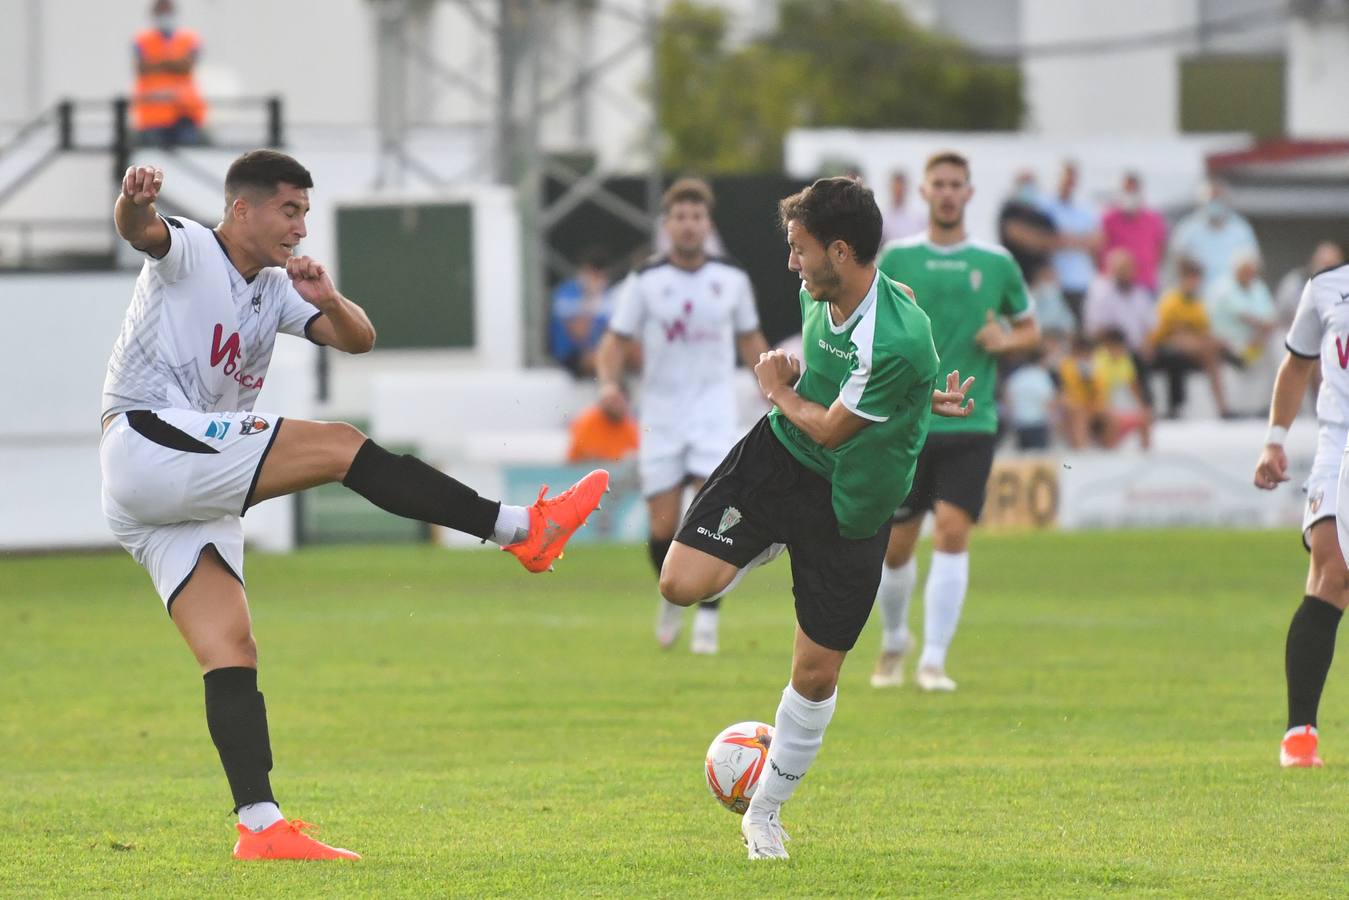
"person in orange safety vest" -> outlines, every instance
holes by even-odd
[[[137,76],[132,106],[134,126],[144,143],[165,146],[197,143],[205,118],[205,104],[197,92],[193,72],[201,46],[200,38],[194,31],[177,27],[173,0],[156,0],[151,9],[154,26],[137,34],[135,41]]]

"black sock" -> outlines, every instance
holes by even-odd
[[[470,488],[413,456],[393,454],[368,439],[356,454],[342,483],[380,508],[399,516],[451,528],[486,540],[492,538],[501,503],[482,498]]]
[[[218,752],[232,792],[236,812],[241,806],[262,802],[275,802],[269,780],[272,761],[263,694],[257,691],[257,669],[242,667],[227,667],[206,672],[204,678],[206,715],[209,732]]]
[[[1288,728],[1316,724],[1320,698],[1333,657],[1337,629],[1343,612],[1322,599],[1307,594],[1293,616],[1288,632],[1286,646],[1286,672],[1288,699]]]
[[[649,537],[648,544],[649,557],[658,577],[661,573],[664,561],[673,542],[673,539],[660,539],[653,537]]]
[[[698,605],[700,609],[707,609],[718,610],[723,598],[719,597],[711,600],[700,601]]]

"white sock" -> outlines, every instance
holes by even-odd
[[[240,824],[254,832],[260,832],[283,818],[278,805],[272,802],[259,802],[240,807],[238,813]]]
[[[1308,728],[1310,734],[1317,737],[1319,734],[1316,726],[1300,725],[1287,730],[1284,736],[1284,740],[1294,735],[1306,733]]]
[[[919,663],[920,667],[939,668],[944,669],[947,651],[955,635],[968,585],[969,556],[968,552],[950,554],[934,550],[925,586],[924,648]]]
[[[706,632],[713,636],[716,635],[718,623],[718,608],[712,608],[698,607],[695,614],[693,629],[695,634]]]
[[[725,596],[735,589],[748,572],[777,558],[783,551],[786,545],[782,543],[775,543],[770,545],[743,567],[740,568],[730,582],[719,592],[705,599],[709,601],[719,599]]]
[[[882,639],[882,651],[889,653],[896,653],[904,651],[910,638],[907,620],[910,600],[916,583],[917,572],[916,559],[912,557],[900,567],[883,566],[877,597],[883,630]]]
[[[825,731],[835,709],[837,692],[822,701],[809,701],[789,685],[785,688],[775,717],[774,732],[768,755],[768,764],[762,774],[746,815],[757,821],[777,811],[781,804],[790,798],[819,752]]]
[[[529,512],[526,507],[512,506],[501,503],[491,540],[495,543],[504,546],[520,542],[528,536],[530,524]]]

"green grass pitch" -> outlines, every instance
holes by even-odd
[[[576,548],[553,575],[528,576],[503,554],[430,548],[327,548],[285,557],[251,556],[247,567],[276,764],[272,779],[285,813],[321,824],[321,837],[365,854],[359,864],[237,863],[229,858],[234,833],[228,791],[204,725],[200,676],[139,567],[117,554],[0,559],[0,760],[0,894],[8,896],[936,896],[1328,896],[1345,890],[1342,839],[1349,822],[1349,727],[1339,671],[1332,671],[1322,719],[1327,770],[1280,771],[1276,746],[1283,729],[1282,643],[1306,570],[1295,533],[1163,532],[976,537],[966,614],[949,663],[961,690],[947,697],[866,685],[880,633],[874,616],[843,673],[838,708],[819,760],[784,813],[793,858],[785,864],[746,861],[735,817],[717,806],[702,782],[701,757],[714,733],[738,719],[771,719],[787,674],[793,623],[786,562],[755,574],[724,605],[719,657],[659,652],[651,635],[656,591],[642,547]]]

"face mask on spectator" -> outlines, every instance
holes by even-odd
[[[1122,209],[1127,212],[1132,213],[1136,212],[1141,208],[1142,200],[1140,193],[1136,191],[1129,190],[1122,193],[1119,202]]]
[[[1208,201],[1205,206],[1206,215],[1210,220],[1219,221],[1226,219],[1230,211],[1229,207],[1221,200],[1214,199]]]
[[[171,32],[175,29],[176,23],[175,16],[171,13],[164,13],[153,16],[156,28],[164,32]]]

